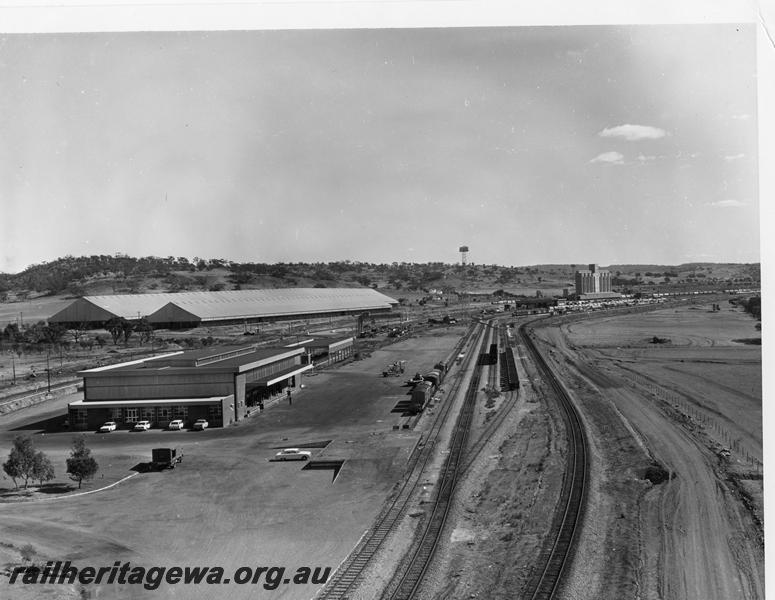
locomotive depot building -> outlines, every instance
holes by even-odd
[[[353,354],[353,337],[316,337],[279,348],[248,344],[183,351],[82,371],[84,399],[69,404],[68,417],[71,428],[79,430],[95,429],[107,421],[115,421],[119,427],[130,428],[138,421],[147,420],[154,427],[166,427],[171,420],[182,419],[188,427],[198,419],[206,419],[210,427],[221,427],[244,418],[250,410],[263,407],[265,401],[287,393],[300,385],[302,373],[319,364],[330,364],[347,358]],[[49,323],[58,323],[71,327],[100,328],[113,318],[138,320],[144,317],[156,328],[175,328],[319,318],[334,316],[390,313],[397,301],[370,288],[292,288],[259,290],[90,296],[79,298],[48,319]]]
[[[70,328],[76,327],[101,328],[114,317],[137,321],[145,317],[154,328],[182,329],[206,325],[244,324],[288,320],[298,320],[368,313],[389,312],[398,304],[396,300],[371,288],[284,288],[277,289],[112,295],[80,297],[50,317],[48,323],[58,323]]]
[[[310,355],[304,346],[277,348],[243,345],[174,352],[158,356],[82,371],[84,399],[69,404],[68,417],[71,428],[78,430],[96,429],[105,421],[115,421],[120,428],[131,428],[137,421],[146,420],[154,427],[166,427],[173,419],[182,419],[188,427],[198,419],[206,419],[211,427],[221,427],[244,418],[250,410],[263,406],[263,402],[279,395],[285,395],[300,385],[302,373],[314,368],[314,364],[304,364]]]

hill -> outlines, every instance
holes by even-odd
[[[475,291],[490,292],[501,290],[514,294],[534,295],[538,289],[547,294],[561,294],[563,289],[574,287],[574,272],[586,264],[548,264],[517,267],[481,264],[468,265],[437,263],[404,263],[378,264],[349,261],[322,263],[241,263],[227,260],[178,257],[140,257],[96,255],[80,257],[67,256],[54,261],[30,266],[19,274],[0,274],[0,302],[10,302],[48,296],[65,298],[86,295],[295,287],[376,287],[394,295],[418,296],[437,290],[446,292]],[[669,285],[732,286],[736,284],[758,285],[760,278],[760,264],[687,263],[680,265],[659,265],[637,264],[606,266],[613,276],[614,286],[622,289]]]

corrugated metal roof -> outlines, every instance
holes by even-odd
[[[168,293],[157,293],[153,294],[140,294],[89,296],[82,297],[49,318],[49,322],[68,321],[98,321],[109,320],[110,316],[106,314],[127,319],[137,319],[151,314],[180,294]]]
[[[192,315],[202,321],[236,319],[345,311],[388,309],[397,301],[370,288],[284,288],[278,289],[139,294],[92,296],[83,297],[51,317],[48,321],[89,321],[106,320],[106,313],[128,319],[147,317],[153,322],[188,321]],[[95,307],[93,318],[89,318],[89,307]]]
[[[151,322],[168,322],[164,320],[175,318],[175,308],[195,316],[202,321],[297,315],[343,311],[390,309],[395,300],[370,288],[291,288],[287,289],[249,290],[185,294],[179,294],[155,314],[148,317]]]

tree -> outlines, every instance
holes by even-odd
[[[83,480],[91,480],[99,469],[97,461],[91,455],[91,451],[86,445],[86,438],[82,435],[73,440],[71,455],[66,461],[68,474],[71,480],[78,482],[80,490]]]
[[[123,329],[122,321],[124,321],[124,319],[118,317],[114,317],[105,323],[105,328],[110,334],[113,340],[114,345],[118,345],[118,341],[121,336]]]
[[[50,344],[56,344],[60,342],[66,333],[66,329],[61,325],[56,323],[45,325],[42,331],[43,339]]]
[[[146,317],[143,317],[137,324],[135,328],[139,335],[141,344],[151,340],[153,336],[153,327],[148,321]]]
[[[36,454],[31,437],[23,435],[19,435],[14,438],[13,447],[10,452],[8,460],[3,465],[3,469],[8,476],[12,479],[17,490],[18,486],[17,480],[23,480],[25,489],[27,488],[29,480],[33,477],[35,470],[35,464]]]
[[[34,457],[33,466],[32,479],[38,481],[41,486],[44,481],[51,481],[55,476],[54,467],[50,460],[42,451],[38,451]]]
[[[77,344],[85,334],[89,327],[89,323],[83,322],[74,327],[70,331],[74,341]]]
[[[9,323],[3,331],[3,337],[12,343],[18,340],[20,340],[23,336],[20,331],[19,326],[15,323]]]
[[[131,321],[125,320],[125,318],[122,322],[122,332],[124,340],[125,345],[128,345],[129,338],[130,338],[136,327],[136,323]]]

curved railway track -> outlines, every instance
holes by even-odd
[[[321,600],[347,600],[356,588],[369,564],[387,538],[397,526],[422,477],[423,472],[433,457],[435,444],[453,404],[452,398],[457,394],[464,379],[464,375],[468,368],[478,360],[478,352],[473,350],[479,348],[484,337],[483,329],[472,327],[450,355],[447,364],[452,365],[469,342],[472,347],[454,381],[441,410],[437,411],[433,423],[423,444],[419,444],[410,458],[406,477],[397,492],[377,518],[373,527],[368,530],[351,554],[340,566],[325,588],[316,596]]]
[[[572,560],[585,504],[589,471],[586,434],[578,412],[570,397],[526,332],[524,323],[519,329],[519,334],[543,378],[550,385],[556,396],[566,428],[568,443],[566,467],[558,503],[548,536],[540,553],[524,598],[532,600],[548,600],[554,598],[561,582]]]
[[[393,579],[382,594],[382,600],[409,600],[415,597],[439,541],[452,501],[455,484],[462,473],[466,471],[517,401],[518,392],[509,391],[498,412],[473,444],[467,447],[467,441],[481,375],[481,367],[491,338],[500,343],[501,385],[514,391],[518,386],[518,376],[512,348],[516,339],[510,342],[503,328],[482,327],[477,336],[474,327],[454,350],[447,364],[452,364],[466,344],[470,344],[470,352],[448,395],[451,399],[460,389],[465,371],[473,365],[474,371],[454,428],[448,454],[436,487],[436,493],[422,529]],[[543,547],[538,557],[524,597],[533,600],[548,600],[554,597],[572,559],[585,502],[588,476],[587,441],[580,417],[567,393],[527,334],[524,325],[519,328],[519,335],[542,376],[555,393],[566,428],[568,439],[567,464],[556,511]],[[398,524],[421,479],[425,467],[431,460],[435,443],[453,403],[449,400],[438,412],[424,445],[413,453],[406,478],[393,499],[319,596],[323,599],[347,599],[355,589],[366,568],[385,540]],[[491,364],[487,379],[491,385],[498,382],[498,369]]]

